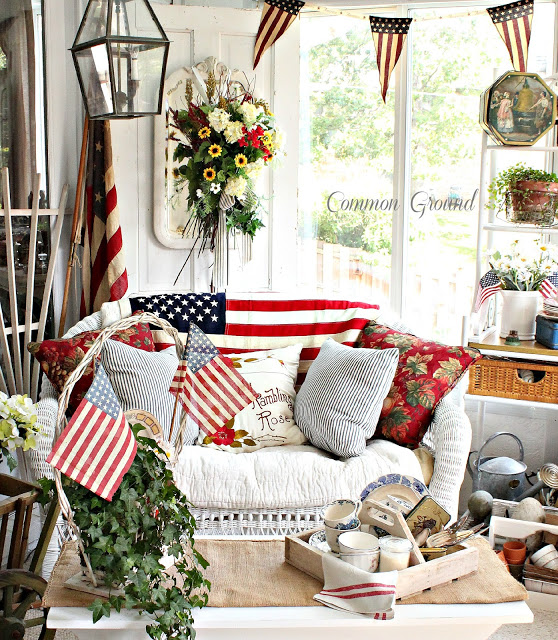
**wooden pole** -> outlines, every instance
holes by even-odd
[[[169,442],[172,442],[172,438],[174,426],[174,423],[176,415],[178,404],[179,396],[179,392],[177,389],[175,400],[173,411],[170,428],[169,438]]]
[[[89,117],[85,115],[80,158],[72,223],[71,244],[68,259],[63,300],[60,319],[58,335],[59,339],[63,336],[65,327],[70,286],[72,273],[75,262],[76,252],[76,248],[79,243],[77,236],[81,211],[82,194],[86,160],[89,125]]]

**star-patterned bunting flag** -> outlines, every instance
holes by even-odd
[[[47,459],[50,464],[64,474],[106,500],[111,501],[123,478],[133,462],[137,449],[136,441],[123,413],[117,398],[103,367],[99,364],[92,384],[70,421],[55,444]]]
[[[85,217],[83,233],[82,284],[81,317],[99,310],[103,302],[120,300],[125,294],[129,286],[124,258],[122,235],[120,224],[112,158],[110,121],[90,121],[85,211]]]
[[[254,69],[256,68],[263,53],[277,41],[286,31],[297,17],[304,4],[302,0],[266,0],[264,6],[260,23],[256,38],[254,54]]]
[[[413,18],[386,18],[370,16],[370,22],[373,39],[375,44],[378,70],[380,79],[380,84],[382,97],[385,103],[390,77],[392,72],[399,59],[404,43]]]
[[[489,14],[508,50],[512,61],[513,68],[518,71],[525,72],[527,67],[528,48],[531,34],[531,25],[534,8],[534,0],[521,0],[520,1],[492,8],[486,8]]]
[[[129,299],[132,314],[138,311],[150,312],[162,319],[166,320],[177,329],[184,343],[190,323],[197,325],[204,333],[215,335],[225,333],[226,321],[226,298],[225,293],[186,293],[171,294],[141,295]],[[169,342],[169,336],[157,326],[151,327],[157,349],[165,348]]]
[[[205,334],[195,325],[191,325],[185,350],[170,388],[171,393],[178,396],[179,400],[192,419],[206,435],[216,434],[230,420],[258,397],[248,382],[237,372],[229,358],[222,356]]]

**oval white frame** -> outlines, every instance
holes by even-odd
[[[181,236],[169,228],[169,223],[167,175],[172,173],[172,152],[169,154],[168,133],[169,129],[168,118],[168,107],[177,108],[186,104],[179,105],[187,81],[191,79],[194,92],[207,101],[204,82],[211,70],[217,79],[226,78],[230,81],[237,82],[245,89],[247,82],[247,77],[245,73],[236,69],[231,72],[223,63],[219,62],[213,57],[209,57],[193,67],[179,69],[173,73],[166,79],[164,87],[162,113],[154,117],[153,213],[154,232],[157,239],[166,247],[176,249],[192,249],[196,237],[189,235]]]

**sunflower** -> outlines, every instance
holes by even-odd
[[[235,163],[236,167],[241,168],[246,166],[247,164],[247,159],[245,155],[241,154],[237,154],[235,157]]]
[[[201,128],[198,132],[198,136],[202,139],[208,138],[210,136],[211,132],[210,128],[206,126]]]
[[[269,161],[273,160],[274,155],[272,154],[270,154],[266,157],[264,157],[264,162],[271,162]]]
[[[204,176],[205,180],[210,181],[214,180],[216,176],[216,171],[212,168],[210,167],[205,169],[203,173],[203,178]]]
[[[272,143],[272,136],[270,132],[268,131],[266,131],[262,136],[262,141],[263,141],[265,145],[269,147]]]
[[[222,150],[221,146],[217,144],[214,144],[209,147],[208,152],[211,157],[215,158],[220,156],[222,152]]]

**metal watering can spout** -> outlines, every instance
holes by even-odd
[[[470,452],[467,462],[467,469],[473,480],[473,491],[480,490],[488,491],[493,497],[508,500],[513,500],[524,491],[526,466],[523,461],[524,455],[524,450],[521,440],[511,432],[497,432],[489,437],[483,444],[478,452],[474,451]],[[505,435],[511,437],[517,442],[519,449],[519,460],[506,457],[488,456],[483,457],[482,453],[486,445],[496,438]],[[477,454],[476,459],[471,462],[472,454]]]

